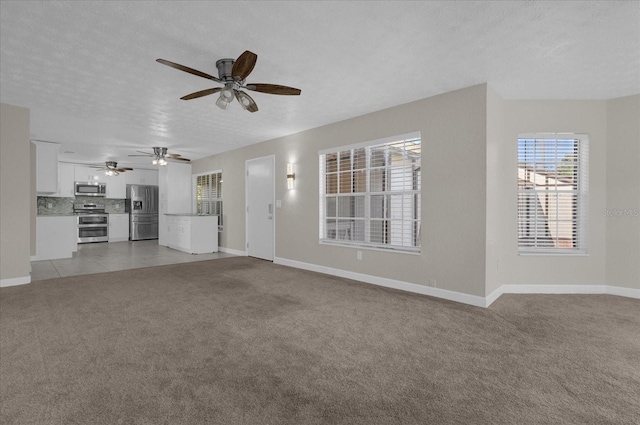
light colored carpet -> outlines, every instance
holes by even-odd
[[[238,257],[216,260],[48,280],[0,290],[0,421],[4,424],[404,424],[637,424],[640,417],[640,301],[605,295],[504,295],[488,310],[276,265],[255,259]]]

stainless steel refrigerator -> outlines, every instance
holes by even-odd
[[[151,239],[158,239],[158,186],[132,185],[126,185],[126,195],[125,212],[128,212],[130,216],[129,235],[129,240],[133,241]]]

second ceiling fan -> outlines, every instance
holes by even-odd
[[[140,151],[136,151],[140,154],[133,154],[127,155],[131,157],[138,156],[145,156],[153,158],[152,163],[154,165],[167,165],[167,160],[173,160],[177,161],[190,162],[191,160],[183,157],[179,154],[169,154],[166,147],[153,147],[153,153],[151,153]]]
[[[257,112],[258,108],[255,102],[243,89],[270,94],[285,95],[300,95],[300,89],[280,85],[259,83],[248,84],[244,81],[252,71],[257,61],[257,54],[246,50],[236,60],[230,59],[221,59],[216,62],[219,76],[215,77],[206,73],[163,59],[156,59],[160,63],[222,84],[225,86],[207,89],[189,94],[180,98],[184,100],[189,100],[221,92],[216,105],[222,109],[226,109],[235,97],[243,108],[250,112]]]
[[[133,170],[133,168],[127,167],[118,167],[117,162],[113,161],[106,161],[104,167],[100,168],[98,168],[98,171],[105,171],[106,176],[118,176],[120,173]]]

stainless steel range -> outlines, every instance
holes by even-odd
[[[77,243],[108,242],[108,230],[109,226],[108,219],[108,213],[105,213],[105,205],[96,203],[86,202],[74,203],[73,209],[77,217],[78,231]]]

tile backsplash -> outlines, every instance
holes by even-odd
[[[76,202],[95,202],[97,201],[95,197],[86,197],[80,196],[72,198],[37,196],[37,215],[50,215],[73,214],[73,204]],[[125,199],[112,199],[100,198],[98,202],[105,204],[105,212],[110,213],[125,213]]]

